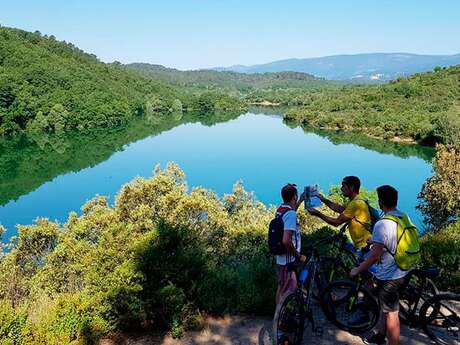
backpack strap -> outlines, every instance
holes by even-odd
[[[401,216],[389,215],[385,215],[381,218],[383,219],[387,219],[393,221],[397,224],[397,227],[402,226],[401,223],[401,222],[406,215],[404,214]],[[396,247],[398,246],[400,241],[401,241],[402,237],[407,229],[411,228],[415,228],[415,226],[409,226],[403,228],[403,233],[402,231],[401,236],[398,237],[398,229],[396,230],[397,240]],[[392,253],[385,245],[385,249],[394,257],[396,254],[396,249],[398,248],[395,248],[395,253]]]
[[[351,219],[354,220],[363,226],[366,230],[372,234],[372,224],[365,223],[358,220],[356,216],[355,216]],[[369,204],[367,200],[362,198],[358,198],[353,200],[354,201],[363,201],[366,205],[369,211]],[[370,210],[369,213],[370,215]]]
[[[276,211],[276,216],[274,217],[282,217],[289,211],[294,211],[294,209],[292,207],[288,206],[283,206],[283,205],[279,207],[278,208]]]

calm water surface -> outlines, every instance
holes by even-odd
[[[287,125],[279,116],[249,113],[238,116],[209,119],[199,117],[178,119],[174,122],[160,123],[137,123],[126,128],[87,136],[75,136],[62,139],[50,138],[41,142],[28,139],[0,143],[0,160],[3,166],[0,171],[0,223],[7,227],[6,240],[16,233],[15,224],[30,224],[38,215],[54,220],[65,221],[69,212],[74,210],[78,211],[85,202],[97,194],[109,196],[111,201],[122,185],[138,176],[151,176],[154,166],[159,164],[163,167],[170,161],[177,162],[186,174],[189,186],[203,186],[216,192],[220,195],[231,192],[233,184],[241,178],[246,189],[254,192],[257,198],[267,204],[277,204],[280,198],[279,193],[280,187],[289,181],[301,186],[318,183],[325,192],[334,184],[339,184],[344,175],[358,175],[366,188],[373,189],[382,184],[393,184],[400,192],[400,208],[407,211],[417,223],[421,225],[421,216],[416,210],[417,196],[425,179],[431,175],[431,164],[432,150],[420,147],[399,145],[372,140],[352,134],[306,132],[303,128]]]

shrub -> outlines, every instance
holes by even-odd
[[[436,283],[439,289],[445,291],[451,291],[460,293],[460,220],[436,232],[431,232],[425,235],[422,239],[422,265],[429,267],[439,267],[442,271],[440,277],[436,278]]]
[[[457,221],[460,216],[460,155],[460,146],[448,146],[438,145],[437,148],[436,156],[433,162],[433,166],[435,174],[426,181],[419,196],[420,204],[418,207],[424,215],[425,221],[429,227],[433,230],[439,229],[450,223]]]

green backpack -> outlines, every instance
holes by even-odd
[[[409,217],[404,213],[402,216],[386,215],[381,219],[388,219],[397,222],[397,244],[395,253],[392,253],[387,249],[389,253],[393,256],[398,267],[402,270],[409,270],[415,266],[420,259],[421,255],[418,232],[416,226],[411,221]]]

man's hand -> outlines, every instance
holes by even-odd
[[[305,199],[305,192],[306,191],[302,192],[298,198],[298,202],[303,202]]]
[[[314,208],[307,208],[307,210],[310,214],[314,216],[318,216],[320,213],[321,212]]]
[[[351,278],[355,278],[358,274],[359,275],[360,272],[359,267],[357,267],[353,268],[349,273],[349,277]]]
[[[300,255],[299,260],[301,261],[299,262],[303,262],[302,263],[306,261],[306,256],[304,255]]]

